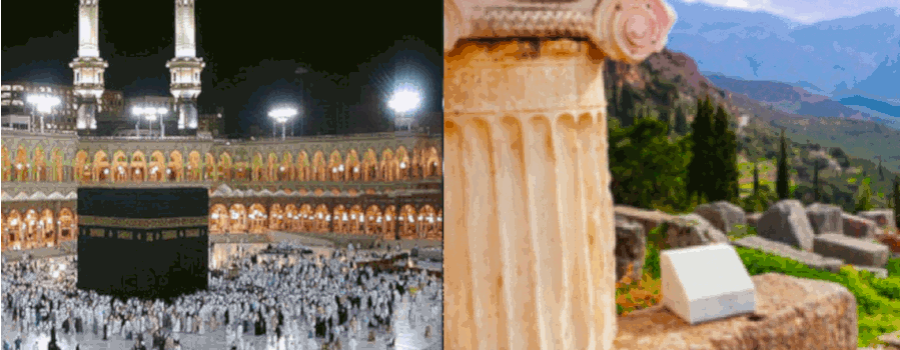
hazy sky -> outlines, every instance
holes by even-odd
[[[898,16],[900,16],[900,0],[806,0],[673,0],[688,3],[701,2],[718,6],[736,8],[751,11],[762,11],[781,16],[803,24],[809,24],[820,21],[853,16],[884,7],[889,7],[897,9]]]

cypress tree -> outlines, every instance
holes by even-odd
[[[676,134],[681,135],[686,135],[688,132],[688,123],[686,119],[686,114],[683,107],[676,107],[675,111],[674,130]]]
[[[900,230],[900,176],[895,176],[893,187],[893,201],[895,221],[898,230]]]
[[[753,195],[756,196],[758,195],[759,184],[758,163],[754,161],[753,178]]]
[[[882,161],[880,155],[879,157],[878,172],[880,181],[884,181],[885,179],[884,173],[883,172]]]
[[[697,105],[697,114],[692,125],[692,132],[691,136],[693,156],[688,166],[688,192],[690,196],[698,194],[698,202],[702,202],[704,194],[708,200],[710,197],[709,184],[716,179],[711,177],[710,169],[713,164],[711,164],[712,148],[712,121],[713,113],[711,103],[708,96],[705,100],[698,100]]]
[[[873,208],[872,199],[872,193],[870,185],[870,178],[864,178],[860,187],[858,191],[856,204],[855,208],[857,212],[870,210]]]
[[[819,162],[817,158],[814,162],[814,177],[813,181],[814,191],[814,201],[817,202],[820,200],[819,179]]]
[[[780,200],[788,199],[789,195],[789,186],[788,171],[787,154],[788,150],[784,132],[784,130],[782,130],[780,142],[780,153],[777,166],[776,191],[779,199]]]

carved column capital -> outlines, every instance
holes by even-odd
[[[444,0],[444,45],[446,51],[451,51],[459,40],[521,39],[530,38],[560,38],[588,40],[611,58],[627,62],[639,62],[651,54],[664,48],[670,30],[675,21],[676,16],[672,8],[662,0]]]

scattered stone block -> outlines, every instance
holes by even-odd
[[[857,270],[862,271],[866,271],[870,272],[877,277],[883,279],[888,277],[888,273],[887,269],[883,268],[866,266],[852,265],[851,266]]]
[[[622,280],[631,265],[631,273],[629,276],[633,281],[637,281],[641,279],[643,270],[643,265],[646,253],[646,236],[641,225],[631,222],[617,220],[615,224],[616,236],[615,259],[616,257],[616,281]]]
[[[845,235],[852,237],[869,239],[875,236],[877,229],[875,221],[858,216],[846,213],[842,213],[843,230]]]
[[[879,235],[874,238],[881,243],[887,246],[892,253],[900,253],[900,236],[896,235]]]
[[[763,213],[751,213],[746,215],[746,219],[747,223],[748,226],[756,228],[759,220],[761,218],[762,214]]]
[[[613,346],[618,350],[751,350],[756,349],[779,350],[836,350],[857,349],[858,341],[857,306],[855,297],[843,286],[836,283],[792,277],[780,274],[771,273],[750,277],[756,289],[756,312],[750,315],[727,318],[690,326],[662,304],[638,311],[617,319],[617,331]]]
[[[756,310],[756,300],[753,282],[734,248],[727,244],[712,244],[705,246],[665,250],[661,252],[660,259],[663,305],[692,325],[698,323],[751,312]]]
[[[733,245],[761,251],[793,260],[799,262],[817,270],[833,272],[839,272],[840,268],[843,264],[842,260],[835,258],[827,258],[815,253],[798,250],[790,245],[756,236],[745,237],[732,243]]]
[[[614,212],[615,216],[624,220],[637,223],[643,226],[645,234],[649,234],[649,232],[663,223],[671,220],[676,217],[658,210],[650,211],[627,206],[618,205],[614,207]]]
[[[883,267],[886,265],[889,254],[889,250],[885,245],[866,240],[834,234],[817,235],[814,240],[814,252],[823,256],[839,258],[850,264],[866,266]]]
[[[895,332],[883,335],[878,338],[880,340],[891,346],[898,347],[900,347],[900,331],[895,331]]]
[[[864,211],[856,213],[858,216],[869,219],[875,221],[876,225],[881,228],[895,228],[896,224],[894,214],[891,209],[877,209],[879,210]]]
[[[743,209],[727,201],[718,201],[716,202],[700,205],[695,208],[694,213],[704,218],[714,227],[726,235],[733,230],[735,225],[746,225],[746,216]]]
[[[680,248],[717,243],[723,243],[728,242],[727,237],[719,230],[714,227],[702,217],[696,214],[687,214],[675,218],[669,222],[668,229],[666,233],[666,242],[669,248]]]
[[[839,234],[843,234],[843,227],[842,216],[843,212],[840,207],[833,205],[818,203],[814,203],[806,208],[806,213],[815,234],[825,234],[830,233]]]
[[[789,244],[794,246],[798,246],[801,250],[811,251],[813,247],[813,230],[802,204],[797,200],[782,200],[773,205],[763,214],[758,223],[757,232],[760,237]]]

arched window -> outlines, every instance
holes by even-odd
[[[199,81],[200,77],[199,72],[196,72],[195,75],[195,81]]]

